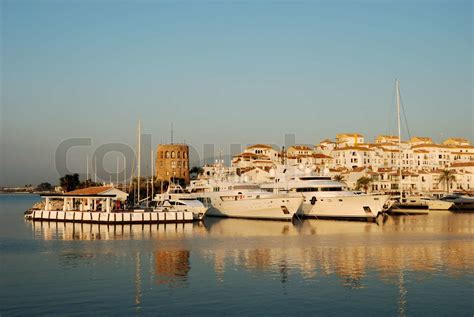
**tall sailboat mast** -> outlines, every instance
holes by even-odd
[[[137,202],[139,205],[140,201],[140,177],[141,169],[140,165],[141,159],[141,130],[140,119],[138,122],[138,133],[137,152],[137,188],[138,186],[137,193]]]
[[[151,158],[150,156],[151,162],[150,161],[151,170],[151,200],[153,199],[154,195],[154,170],[153,153],[153,147],[150,152],[151,152]]]
[[[399,161],[398,165],[399,171],[399,185],[400,199],[400,203],[402,200],[402,166],[401,161],[402,163],[401,144],[401,130],[400,109],[400,97],[399,82],[400,81],[396,80],[396,92],[397,112],[398,133],[398,157]]]

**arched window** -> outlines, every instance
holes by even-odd
[[[180,159],[181,157],[181,152],[178,151],[177,154],[177,158]]]
[[[166,151],[165,156],[167,158],[169,158],[169,153],[170,152]]]
[[[175,153],[173,150],[171,153],[171,158],[175,158]]]
[[[183,154],[183,158],[187,158],[187,153],[185,151]]]
[[[163,151],[160,151],[160,158],[163,159],[163,155],[164,157],[163,152]]]

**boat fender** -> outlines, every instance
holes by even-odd
[[[313,205],[315,204],[317,200],[315,196],[313,196],[310,201],[312,206]]]

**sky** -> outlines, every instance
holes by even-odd
[[[122,143],[135,148],[137,123],[141,119],[142,133],[151,135],[151,146],[170,141],[170,127],[173,122],[174,142],[187,142],[202,160],[204,144],[213,144],[216,153],[229,154],[231,144],[269,143],[283,146],[286,135],[292,135],[297,143],[315,144],[340,132],[360,132],[370,141],[378,134],[397,134],[394,80],[399,79],[408,128],[404,127],[404,138],[414,135],[429,136],[437,142],[451,136],[474,139],[473,90],[473,1],[125,1],[101,0],[88,1],[0,0],[0,68],[1,107],[0,112],[0,186],[35,184],[45,181],[56,183],[63,170],[58,167],[57,149],[63,141],[73,138],[90,138],[91,145],[71,148],[65,159],[68,171],[86,174],[86,161],[98,147],[112,143]],[[103,161],[110,174],[115,169],[117,153],[107,153]],[[127,162],[130,175],[132,161]]]

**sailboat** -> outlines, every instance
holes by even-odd
[[[418,197],[412,197],[404,196],[402,185],[402,178],[403,180],[401,161],[401,131],[400,108],[400,95],[399,82],[400,81],[396,80],[396,93],[397,113],[398,135],[398,152],[399,156],[398,171],[399,184],[398,185],[399,191],[399,195],[398,199],[392,206],[388,212],[392,214],[406,215],[410,215],[429,214],[429,205]]]

